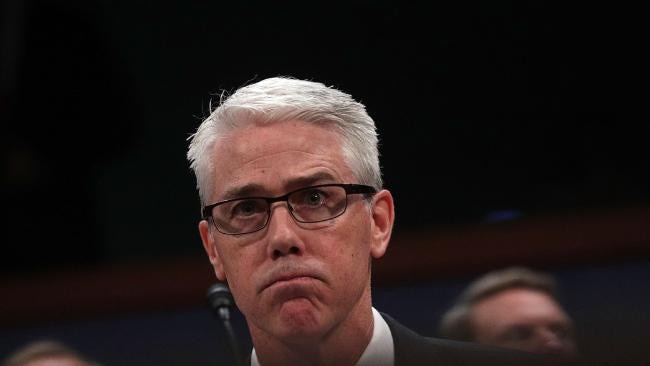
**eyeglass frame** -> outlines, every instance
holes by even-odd
[[[203,207],[202,212],[202,219],[207,221],[213,225],[216,230],[225,235],[243,235],[253,233],[264,229],[270,221],[271,217],[271,207],[274,202],[286,202],[290,216],[298,223],[314,223],[326,221],[341,216],[346,212],[348,204],[348,196],[352,194],[364,194],[367,198],[371,197],[378,192],[376,188],[368,185],[341,183],[330,183],[308,186],[297,189],[280,196],[272,197],[255,196],[234,198],[220,201]],[[342,211],[336,215],[325,219],[314,221],[304,221],[297,218],[292,211],[294,211],[288,200],[291,195],[297,192],[310,189],[320,188],[323,187],[339,187],[345,189],[345,205]],[[212,212],[215,207],[231,202],[241,200],[248,200],[253,199],[264,200],[267,204],[267,210],[266,218],[262,226],[254,230],[241,233],[228,233],[221,231],[214,221]]]

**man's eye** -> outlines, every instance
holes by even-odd
[[[310,190],[305,192],[302,201],[304,205],[309,206],[321,206],[324,202],[326,198],[326,194],[323,192],[319,190]]]
[[[505,334],[505,339],[512,341],[524,341],[531,338],[533,334],[533,330],[529,327],[525,326],[517,326],[508,330]]]
[[[232,217],[245,217],[254,215],[261,212],[265,211],[264,205],[260,201],[254,200],[242,200],[232,207],[231,212]]]
[[[550,331],[554,333],[559,339],[565,339],[570,337],[571,336],[571,332],[569,327],[563,325],[557,324],[550,326]]]

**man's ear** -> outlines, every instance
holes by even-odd
[[[225,272],[223,267],[223,263],[218,252],[214,238],[215,237],[211,234],[209,224],[207,220],[201,220],[198,225],[199,231],[204,248],[214,269],[217,278],[221,281],[225,281],[226,277]]]
[[[373,196],[372,215],[372,236],[371,253],[372,257],[376,259],[382,257],[386,252],[390,239],[394,222],[394,203],[392,195],[388,190],[381,190]]]

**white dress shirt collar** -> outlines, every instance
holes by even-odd
[[[391,331],[387,323],[375,308],[372,308],[373,320],[373,333],[370,341],[356,365],[357,366],[394,366],[394,345]],[[258,361],[254,347],[251,356],[251,366],[260,366],[259,359]]]

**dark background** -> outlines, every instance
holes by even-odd
[[[203,258],[196,226],[199,209],[194,180],[185,158],[187,141],[220,93],[269,76],[286,75],[316,80],[341,88],[363,102],[379,127],[385,184],[397,196],[396,234],[440,228],[458,230],[505,220],[516,220],[575,212],[605,211],[650,205],[648,140],[650,125],[640,111],[637,89],[641,75],[634,9],[537,1],[409,3],[393,1],[339,2],[116,2],[104,0],[62,2],[3,0],[0,71],[2,136],[1,143],[2,254],[0,276],[13,281],[47,277],[62,271],[84,273],[95,268],[181,258]],[[612,306],[630,315],[619,322],[622,334],[639,335],[650,322],[638,303],[647,301],[648,255],[613,255],[595,262],[565,260],[562,267],[537,263],[577,289],[607,278],[602,287],[574,296],[570,303],[584,328],[598,330],[586,304],[613,299],[606,294],[627,282],[629,288]],[[423,293],[434,287],[449,290],[429,299],[434,318],[468,280],[484,267],[424,281]],[[198,299],[196,309],[170,307],[190,335],[204,317]],[[14,338],[0,353],[17,345],[17,341],[48,333],[33,322],[7,331],[3,337]],[[168,316],[139,313],[128,332],[149,327],[138,323],[148,316]],[[126,365],[117,352],[99,354],[104,360]],[[409,312],[386,300],[383,306],[407,318]],[[84,333],[82,346],[92,351],[93,337]],[[375,291],[407,291],[407,283]],[[78,326],[59,319],[59,325],[83,333]],[[203,339],[200,346],[209,354],[212,339]],[[432,335],[435,326],[418,329]],[[104,325],[119,327],[120,319]],[[47,328],[59,335],[63,328]],[[188,354],[205,355],[186,348]],[[417,319],[406,325],[417,327]]]

